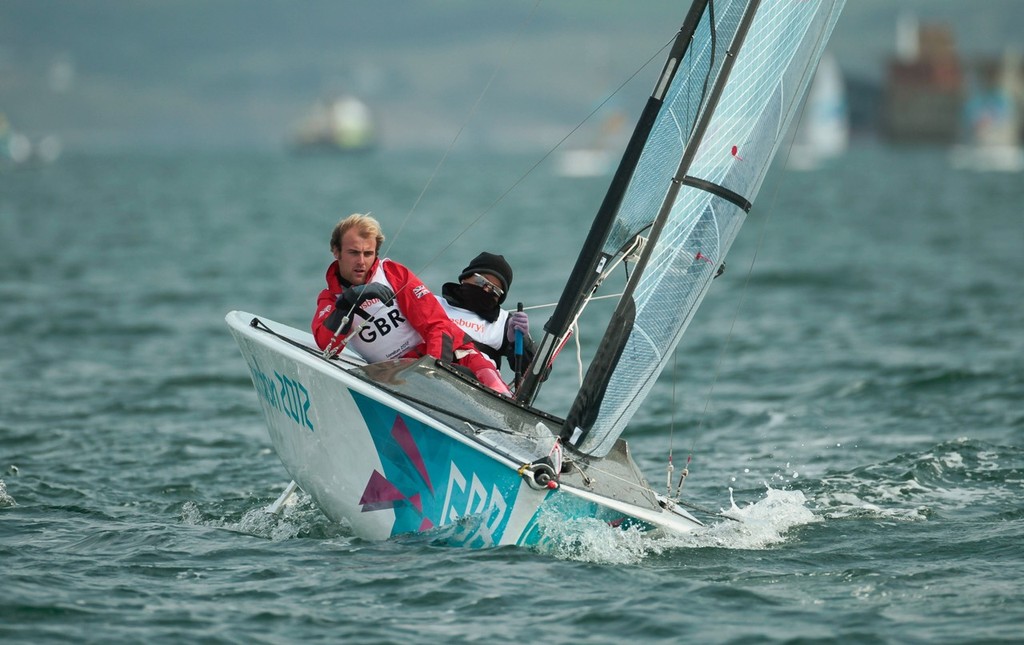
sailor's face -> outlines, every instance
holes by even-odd
[[[363,285],[367,280],[369,270],[376,258],[376,241],[374,237],[361,237],[356,230],[350,229],[342,236],[340,249],[334,251],[335,258],[338,259],[340,276],[353,285]]]

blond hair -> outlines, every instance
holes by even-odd
[[[360,238],[374,238],[376,243],[375,251],[379,252],[385,237],[377,220],[368,214],[355,213],[340,220],[333,229],[330,241],[331,251],[340,251],[342,239],[345,233],[351,229],[355,229]]]

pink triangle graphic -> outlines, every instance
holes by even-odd
[[[419,514],[422,515],[423,513],[422,502],[421,497],[419,493],[418,493],[408,498],[409,503],[412,504]]]
[[[405,453],[407,457],[414,466],[431,493],[435,492],[421,454],[406,425],[401,417],[397,415],[396,420],[391,432],[392,436]]]
[[[362,494],[359,504],[366,507],[364,511],[394,507],[394,503],[405,499],[404,495],[378,471],[374,470]]]
[[[434,527],[433,523],[427,518],[424,518],[418,530],[421,532],[429,530]]]

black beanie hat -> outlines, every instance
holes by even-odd
[[[513,272],[511,267],[502,255],[498,255],[487,252],[482,252],[472,260],[459,276],[460,281],[476,273],[485,273],[497,277],[501,283],[504,292],[498,300],[499,305],[504,301],[513,280]]]

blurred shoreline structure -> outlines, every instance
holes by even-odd
[[[920,23],[911,14],[902,14],[897,23],[895,53],[887,60],[881,107],[880,134],[887,142],[901,144],[1016,146],[1020,139],[1023,97],[1020,57],[1009,47],[999,56],[965,57],[958,52],[953,27],[945,23]]]
[[[886,140],[895,143],[929,143],[952,144],[957,137],[962,109],[964,85],[964,71],[956,47],[952,30],[948,25],[933,23],[918,24],[917,19],[909,14],[903,14],[897,23],[895,52],[887,62],[881,119],[882,133]]]
[[[670,36],[678,25],[663,24],[664,0],[647,3],[600,3],[585,9],[574,3],[549,3],[533,14],[528,3],[342,3],[314,0],[301,12],[271,4],[256,10],[243,0],[185,4],[12,0],[0,10],[0,108],[10,124],[7,142],[0,141],[0,164],[23,167],[90,151],[145,150],[270,150],[283,153],[349,154],[355,151],[443,150],[460,131],[455,153],[558,151],[552,163],[560,174],[584,176],[611,173],[628,132],[603,139],[601,115],[562,143],[599,96],[618,94],[616,107],[630,117],[640,111],[658,70],[642,69],[649,54],[641,43],[654,31]],[[1024,17],[1019,0],[900,0],[849,1],[829,46],[842,69],[851,145],[866,141],[889,145],[949,146],[968,143],[967,107],[986,61],[1007,61],[1006,48],[1024,51]],[[331,103],[351,96],[369,110],[371,126],[330,130]],[[513,37],[505,24],[523,20],[523,32]],[[1011,92],[1021,133],[1022,99]],[[612,32],[626,47],[612,50],[608,44]],[[494,76],[478,109],[473,107]]]

